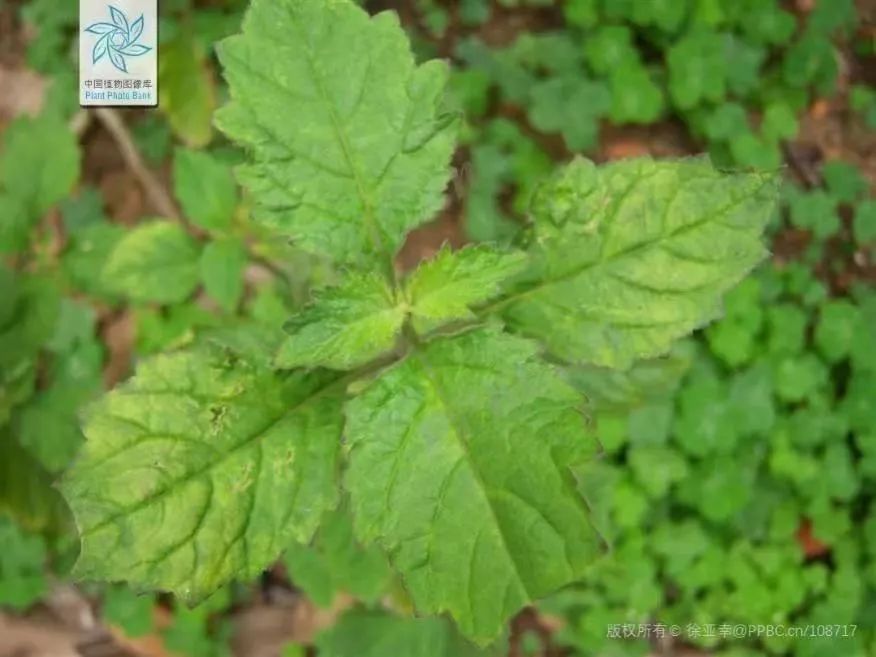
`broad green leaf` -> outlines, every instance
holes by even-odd
[[[287,549],[284,559],[290,577],[294,584],[305,592],[310,600],[323,607],[331,607],[338,593],[345,592],[365,602],[375,602],[387,589],[390,579],[390,573],[386,559],[376,545],[362,547],[356,540],[353,533],[352,517],[347,509],[340,508],[330,512],[323,518],[318,532],[311,545],[294,544]]]
[[[214,77],[203,49],[183,28],[172,40],[162,43],[159,52],[159,67],[160,107],[167,116],[175,134],[189,146],[194,148],[206,146],[212,138],[211,120],[216,106],[216,97]]]
[[[600,539],[591,527],[587,509],[571,481],[569,466],[593,454],[595,447],[579,409],[580,396],[547,365],[539,361],[532,343],[494,330],[482,329],[429,343],[380,376],[348,404],[345,434],[350,450],[346,484],[350,493],[357,535],[365,542],[377,539],[386,550],[420,613],[450,612],[465,634],[483,643],[496,638],[507,620],[523,606],[577,579],[600,551]]]
[[[163,220],[157,220],[142,224],[126,233],[116,245],[101,273],[103,283],[119,294],[125,295],[135,301],[164,303],[168,304],[182,302],[194,291],[199,281],[199,253],[197,245],[179,224]]]
[[[283,339],[284,335],[282,328],[283,321],[288,316],[288,312],[284,312],[283,317],[271,322],[248,318],[227,319],[218,325],[201,330],[198,335],[211,343],[230,350],[245,357],[249,360],[267,367],[272,366],[277,350]]]
[[[380,274],[350,274],[339,286],[326,288],[316,293],[312,302],[286,324],[285,329],[290,335],[284,340],[276,359],[276,366],[283,368],[306,367],[325,367],[341,370],[351,369],[372,360],[393,348],[405,318],[405,309],[394,297],[394,293]]]
[[[364,10],[345,0],[254,0],[244,22],[242,34],[225,40],[218,49],[233,100],[217,113],[217,126],[252,153],[252,163],[239,169],[239,178],[257,201],[257,216],[281,232],[291,235],[304,249],[328,254],[341,263],[383,262],[386,267],[410,229],[429,219],[443,204],[442,192],[449,178],[448,162],[453,151],[456,120],[441,112],[442,92],[448,76],[446,64],[435,60],[417,67],[395,13],[384,12],[371,19]]]
[[[403,618],[376,611],[353,611],[344,615],[337,624],[317,637],[316,643],[320,657],[494,657],[504,653],[502,649],[480,650],[460,637],[448,620],[440,618]]]
[[[236,186],[229,166],[208,153],[180,148],[175,152],[173,173],[175,195],[179,200],[186,217],[201,227],[208,230],[223,230],[231,224],[237,203],[237,195]]]
[[[767,254],[760,236],[773,211],[777,180],[773,174],[747,173],[721,174],[703,159],[656,162],[650,159],[636,159],[596,166],[587,160],[577,160],[539,190],[533,204],[534,236],[530,249],[534,264],[513,293],[497,304],[512,329],[543,341],[552,353],[568,361],[624,369],[636,359],[654,357],[666,352],[674,341],[719,316],[721,296],[745,276]]]
[[[474,317],[471,308],[498,295],[501,283],[525,267],[526,255],[520,252],[503,252],[487,246],[471,246],[454,252],[447,247],[442,248],[434,258],[421,264],[417,270],[412,273],[405,286],[405,293],[409,304],[414,328],[419,333],[424,333],[455,320],[470,319]]]
[[[63,121],[55,117],[43,116],[38,118],[19,118],[4,131],[0,156],[0,188],[20,199],[34,219],[38,218],[69,193],[79,176],[80,166],[80,155],[76,137]]]
[[[200,261],[200,276],[207,294],[219,303],[222,308],[228,312],[233,312],[242,296],[244,288],[244,271],[249,260],[244,246],[238,239],[228,238],[211,242],[203,250]]]
[[[75,570],[79,577],[116,581],[125,580],[136,586],[172,591],[188,601],[199,601],[233,577],[254,578],[293,540],[309,541],[325,511],[335,506],[337,498],[336,470],[342,420],[339,399],[327,378],[301,375],[280,376],[221,351],[191,350],[142,361],[134,378],[104,397],[91,410],[84,427],[86,441],[77,461],[64,477],[61,489],[75,515],[81,539],[81,553]]]

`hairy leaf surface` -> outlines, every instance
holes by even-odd
[[[342,420],[339,398],[325,378],[300,375],[283,377],[212,350],[196,350],[157,357],[142,363],[134,378],[96,403],[85,425],[86,442],[77,462],[63,480],[62,491],[74,512],[83,544],[76,570],[79,576],[107,580],[126,580],[135,585],[173,591],[188,600],[199,600],[235,576],[254,578],[293,540],[309,541],[325,511],[336,504],[337,488],[335,477]]]
[[[598,552],[601,542],[589,523],[587,509],[569,479],[568,465],[592,453],[594,446],[578,408],[580,396],[537,358],[533,343],[492,330],[483,329],[429,343],[383,374],[347,406],[350,461],[346,482],[351,494],[357,533],[363,541],[379,539],[403,578],[417,608],[424,613],[451,612],[464,633],[482,642],[496,638],[507,619],[524,605],[577,578]]]
[[[233,101],[217,113],[217,124],[231,138],[251,150],[253,161],[239,170],[240,181],[251,190],[264,221],[296,239],[305,249],[327,254],[344,263],[387,262],[401,244],[407,231],[429,218],[441,206],[443,190],[449,176],[448,162],[454,147],[455,120],[439,108],[448,73],[445,63],[433,61],[417,67],[396,14],[385,13],[372,18],[349,0],[254,0],[244,22],[243,34],[224,40],[219,50]]]
[[[489,300],[499,293],[501,283],[525,267],[526,254],[502,252],[487,246],[471,246],[458,251],[442,248],[434,258],[424,263],[411,275],[406,285],[406,294],[410,304],[413,326],[417,332],[423,333],[454,320],[474,318],[471,307]]]
[[[555,355],[570,361],[617,368],[627,368],[635,359],[662,355],[675,340],[719,316],[721,296],[767,255],[760,237],[776,202],[777,175],[758,173],[721,173],[703,159],[658,162],[647,158],[615,162],[599,167],[584,159],[574,162],[537,193],[533,206],[534,238],[531,249],[535,263],[518,290],[502,306],[510,328],[543,341]]]
[[[276,360],[278,366],[288,368],[321,366],[336,369],[350,369],[368,362],[393,348],[405,317],[405,309],[396,303],[393,293],[381,275],[375,274],[359,275],[351,274],[339,286],[327,288],[318,293],[311,304],[287,323],[285,327],[290,334],[281,347]]]

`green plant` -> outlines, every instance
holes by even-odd
[[[824,285],[805,264],[772,262],[727,295],[725,317],[705,329],[705,339],[667,360],[644,361],[628,372],[599,379],[593,372],[577,370],[573,383],[589,396],[607,457],[581,471],[582,486],[593,504],[593,517],[615,550],[582,581],[540,603],[542,611],[566,620],[558,639],[578,655],[643,655],[650,649],[647,638],[612,639],[607,627],[658,622],[675,628],[684,643],[702,646],[717,655],[868,655],[873,653],[876,630],[872,622],[873,560],[873,389],[876,295],[862,284],[843,296],[828,297]],[[866,213],[870,201],[858,202],[864,191],[852,167],[835,161],[822,169],[826,187],[808,191],[809,200],[826,199],[812,216],[835,215],[840,205],[859,203]],[[785,626],[826,623],[855,624],[855,633],[811,638],[731,636],[726,629],[766,618]],[[786,209],[792,223],[803,209],[796,189],[790,192]],[[854,236],[842,231],[830,236],[839,252],[848,248]]]
[[[441,100],[449,71],[438,61],[416,66],[394,14],[373,17],[343,0],[254,0],[240,34],[224,41],[219,50],[232,96],[215,123],[249,152],[237,175],[252,195],[254,214],[268,230],[333,263],[338,272],[287,323],[285,336],[273,325],[247,321],[213,331],[190,347],[142,361],[133,377],[90,408],[85,424],[86,442],[61,485],[78,523],[82,546],[75,572],[81,577],[128,581],[135,586],[171,590],[190,602],[201,600],[232,578],[256,576],[292,542],[308,543],[347,491],[356,539],[382,548],[417,612],[450,614],[466,635],[485,645],[500,635],[506,620],[524,605],[580,578],[603,545],[571,474],[593,454],[596,444],[581,415],[583,399],[567,380],[567,365],[622,369],[667,351],[675,340],[718,316],[721,296],[765,256],[761,234],[773,211],[777,180],[774,174],[718,172],[703,158],[661,163],[644,158],[602,166],[579,159],[558,172],[534,194],[530,223],[515,250],[483,245],[441,252],[406,276],[396,270],[393,259],[407,234],[441,208],[458,121]],[[131,298],[178,304],[199,284],[199,246],[176,224],[158,220],[138,227],[115,244],[105,266],[113,291]],[[225,174],[211,160],[182,153],[177,155],[177,187],[190,218],[211,232],[224,225],[232,200],[186,191]],[[230,306],[235,297],[205,275],[207,291]]]
[[[606,145],[599,138],[605,125],[658,124],[665,118],[678,118],[686,124],[695,139],[701,140],[718,166],[768,170],[781,168],[783,143],[793,140],[799,131],[798,118],[813,96],[830,97],[835,93],[837,35],[848,34],[857,19],[852,4],[822,2],[808,15],[792,12],[780,0],[698,0],[671,2],[640,2],[633,0],[575,0],[562,3],[565,23],[544,32],[523,32],[505,46],[490,47],[476,35],[467,35],[456,43],[453,55],[465,66],[456,76],[456,89],[471,121],[467,135],[475,146],[492,142],[493,124],[505,120],[509,106],[525,114],[525,137],[561,135],[563,146],[570,152],[597,153]],[[502,236],[510,233],[508,211],[466,216],[467,230],[471,236]],[[506,169],[500,191],[515,198],[514,220],[523,219],[516,202],[527,201],[532,186]],[[867,87],[857,86],[852,95],[852,104],[865,114],[870,104]],[[496,164],[488,181],[495,186],[499,177]],[[549,139],[535,139],[541,149]]]
[[[747,647],[756,655],[871,654],[874,638],[868,591],[872,590],[872,505],[866,491],[874,476],[869,458],[855,456],[861,444],[869,455],[872,414],[861,401],[873,365],[871,353],[876,340],[870,320],[876,299],[869,290],[846,300],[826,300],[812,320],[780,270],[768,267],[730,294],[728,315],[709,329],[709,349],[698,349],[677,395],[657,396],[638,404],[629,414],[604,407],[596,415],[601,427],[616,424],[617,437],[606,446],[610,458],[587,468],[595,514],[615,548],[614,554],[589,574],[581,586],[558,594],[542,604],[544,610],[570,619],[561,637],[581,654],[639,655],[648,647],[645,640],[616,641],[606,637],[607,625],[646,623],[655,618],[667,625],[676,624],[685,642],[703,645],[722,655]],[[857,623],[857,635],[813,638],[733,638],[718,631],[722,624],[753,623],[764,617],[783,624]],[[740,336],[740,322],[745,326],[740,348],[726,346],[730,336]],[[828,366],[845,371],[845,376],[826,377]]]

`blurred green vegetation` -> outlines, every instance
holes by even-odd
[[[729,297],[724,318],[673,354],[620,375],[581,369],[572,379],[591,399],[605,456],[579,473],[579,484],[593,503],[594,520],[613,549],[585,581],[543,602],[538,610],[563,622],[551,640],[577,656],[647,655],[649,642],[608,638],[611,625],[654,623],[680,626],[683,641],[728,656],[861,657],[876,654],[876,301],[873,260],[876,226],[872,181],[847,160],[811,164],[817,178],[802,183],[789,172],[784,203],[772,226],[776,256]],[[23,612],[46,595],[49,572],[64,578],[75,556],[70,517],[50,484],[68,464],[82,440],[78,419],[108,382],[126,373],[132,359],[207,335],[230,341],[239,322],[277,330],[306,292],[305,282],[332,278],[324,264],[265,237],[248,218],[248,202],[234,184],[231,169],[242,157],[211,128],[212,113],[226,95],[212,46],[239,28],[246,1],[161,0],[160,110],[125,116],[134,142],[150,168],[164,169],[185,221],[144,216],[132,227],[108,215],[109,202],[69,121],[76,116],[76,3],[29,0],[4,9],[30,34],[25,63],[50,81],[41,115],[13,120],[0,135],[0,552],[0,607]],[[681,151],[706,150],[721,167],[781,168],[811,104],[825,99],[843,105],[842,123],[876,130],[876,90],[862,79],[841,80],[841,62],[853,57],[874,66],[874,27],[862,28],[852,0],[819,0],[809,12],[775,0],[464,0],[363,3],[368,9],[398,7],[421,55],[453,59],[452,100],[467,116],[455,198],[459,233],[469,240],[510,242],[523,225],[532,189],[554,164],[576,153],[601,156],[605,132],[616,127],[682,125]],[[341,589],[373,607],[388,590],[402,608],[404,595],[389,581],[382,554],[353,544],[347,518],[342,512],[328,522],[313,546],[292,548],[284,560],[293,580],[317,605],[328,606]],[[155,628],[153,607],[168,602],[113,586],[85,589],[102,601],[103,617],[132,637],[160,631],[169,649],[194,656],[229,654],[227,610],[253,598],[245,583],[224,590],[193,611],[176,605],[169,626]],[[708,636],[689,628],[724,624],[857,625],[855,636],[808,639]],[[364,615],[353,614],[319,640],[320,656],[353,657],[350,637],[361,638]],[[132,323],[134,352],[120,354],[108,336],[121,317]],[[380,616],[381,632],[401,642],[413,631],[397,618]],[[435,638],[451,631],[438,621],[414,630]],[[527,654],[540,654],[541,641],[526,633],[521,644]]]

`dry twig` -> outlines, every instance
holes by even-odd
[[[112,108],[104,107],[95,107],[93,113],[110,134],[117,145],[127,166],[139,181],[143,188],[149,200],[163,217],[180,220],[180,214],[166,189],[144,163],[140,154],[128,130],[119,113]]]

